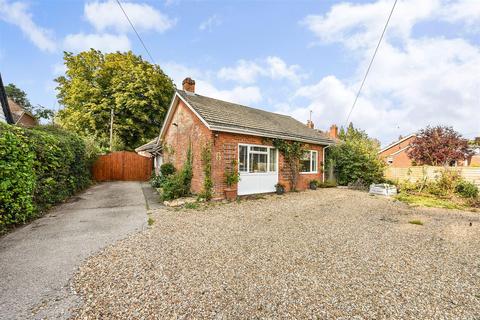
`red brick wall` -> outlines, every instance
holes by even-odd
[[[193,164],[192,192],[197,193],[202,192],[204,175],[201,159],[202,148],[209,143],[211,143],[212,149],[212,177],[214,184],[214,191],[215,197],[219,198],[224,197],[224,189],[226,186],[224,182],[224,173],[227,166],[230,166],[233,159],[238,160],[238,143],[265,145],[272,145],[269,141],[261,137],[221,132],[211,132],[191,110],[181,101],[167,126],[163,142],[164,146],[164,163],[168,162],[172,162],[178,170],[182,167],[186,159],[186,152],[190,141],[192,146]],[[316,145],[309,145],[309,150],[318,150],[318,173],[312,174],[300,174],[297,186],[297,190],[303,190],[307,188],[310,180],[315,179],[322,180],[323,147]],[[286,185],[289,191],[288,169],[281,154],[279,152],[279,178],[280,182]],[[174,122],[179,126],[173,126]]]
[[[221,132],[216,132],[214,136],[214,145],[212,157],[213,180],[215,185],[215,195],[219,197],[223,196],[223,191],[225,187],[224,178],[224,173],[227,166],[230,166],[232,159],[238,160],[238,144],[253,144],[270,146],[272,145],[269,140],[261,137],[246,135]],[[309,150],[318,150],[318,173],[300,174],[297,185],[298,190],[306,190],[311,179],[315,179],[322,180],[323,147],[316,145],[308,145]],[[287,171],[288,167],[285,163],[282,155],[279,153],[278,165],[280,170],[279,175],[279,182],[283,183],[289,191],[290,187],[290,183],[288,179],[289,175]]]
[[[176,110],[173,115],[171,120],[168,124],[163,141],[164,147],[164,163],[168,162],[172,162],[178,171],[181,169],[186,160],[186,153],[190,143],[192,147],[193,163],[192,193],[200,193],[202,190],[204,177],[201,159],[202,148],[210,142],[212,137],[212,133],[190,109],[181,100]],[[173,125],[175,122],[178,126]]]
[[[409,146],[411,142],[415,139],[415,137],[411,137],[405,140],[400,143],[395,145],[379,154],[379,157],[385,161],[391,156],[393,159],[393,163],[389,166],[396,167],[408,167],[412,165],[412,162],[407,153],[408,148],[392,156],[392,154]]]

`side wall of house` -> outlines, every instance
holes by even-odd
[[[163,163],[169,162],[173,163],[177,170],[180,170],[186,161],[186,155],[189,144],[192,146],[193,164],[192,193],[200,193],[202,190],[204,177],[201,156],[202,148],[206,145],[211,142],[212,136],[211,132],[191,110],[180,100],[176,109],[170,121],[167,125],[165,134],[163,140]]]
[[[223,197],[224,190],[226,187],[224,180],[224,174],[227,167],[229,168],[234,158],[238,163],[238,144],[252,144],[270,146],[272,145],[270,140],[255,136],[221,132],[215,132],[213,138],[212,167],[214,185],[215,197]],[[318,151],[318,173],[300,173],[297,185],[297,190],[304,190],[308,188],[309,183],[313,178],[322,181],[323,147],[318,145],[308,145],[308,149]],[[289,173],[288,167],[285,162],[283,156],[279,154],[278,164],[279,168],[279,182],[285,185],[288,191],[290,190]]]
[[[392,157],[393,161],[389,166],[396,167],[408,167],[412,165],[412,162],[407,152],[408,151],[408,147],[413,140],[415,138],[413,137],[405,140],[400,143],[393,146],[379,154],[379,157],[386,162],[389,157]],[[393,155],[395,152],[399,152],[397,154]]]

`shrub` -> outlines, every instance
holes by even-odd
[[[153,173],[150,179],[150,183],[153,188],[159,188],[161,187],[164,180],[163,176],[159,175],[157,175],[154,173]]]
[[[207,143],[202,149],[202,162],[204,177],[203,189],[199,197],[204,199],[207,201],[211,200],[213,196],[213,186],[214,186],[212,178],[212,172],[211,145]]]
[[[461,196],[465,198],[474,198],[478,197],[479,191],[477,186],[471,182],[463,180],[462,180],[457,183],[457,184],[455,188],[455,192]]]
[[[166,177],[162,185],[163,192],[162,193],[162,200],[171,200],[186,196],[190,194],[191,185],[191,181],[193,176],[193,170],[192,165],[193,161],[192,156],[191,145],[187,150],[187,155],[185,164],[179,172],[170,175]]]
[[[88,150],[84,140],[76,135],[54,127],[39,127],[32,129],[26,129],[0,124],[0,175],[3,179],[0,183],[0,231],[10,225],[22,223],[36,216],[53,205],[62,201],[76,192],[88,186],[90,182],[90,165],[96,157],[94,149]]]
[[[440,196],[447,196],[453,194],[456,186],[458,182],[462,180],[460,174],[456,171],[449,170],[441,171],[439,178],[433,182],[428,183],[426,188],[429,193],[433,195]]]
[[[225,174],[224,172],[225,180],[225,184],[230,188],[234,185],[238,183],[240,180],[240,175],[237,169],[237,162],[233,159],[230,165],[230,166],[225,169]]]
[[[173,164],[171,163],[165,163],[161,165],[160,170],[162,176],[166,177],[171,175],[175,173],[176,170]]]
[[[317,186],[320,188],[328,188],[337,187],[337,183],[334,181],[327,181],[323,182],[319,182]]]
[[[367,134],[361,130],[355,129],[351,123],[346,131],[342,129],[340,133],[340,138],[342,142],[327,149],[327,164],[329,168],[332,167],[339,185],[346,185],[353,184],[358,185],[357,181],[361,181],[367,186],[372,183],[376,183],[383,180],[384,172],[385,162],[378,157],[379,148],[379,144],[376,140],[369,138]]]
[[[33,201],[33,194],[36,182],[36,178],[34,168],[35,155],[22,129],[12,126],[0,124],[0,174],[1,178],[0,185],[0,230],[4,229],[7,225],[22,223],[31,218],[35,212],[35,207]]]

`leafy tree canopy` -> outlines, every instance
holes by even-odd
[[[5,87],[5,92],[7,96],[26,110],[30,112],[33,112],[33,107],[30,102],[27,96],[26,92],[19,88],[15,85],[15,84],[11,83],[6,86]]]
[[[465,159],[470,155],[470,151],[468,149],[468,140],[463,138],[460,133],[456,132],[452,127],[440,126],[432,127],[428,126],[428,127],[419,131],[411,145],[411,147],[408,152],[409,155],[416,164],[423,165],[430,165],[434,166],[443,165],[449,165],[451,162]]]
[[[355,128],[351,122],[347,129],[341,128],[339,135],[340,143],[327,149],[327,165],[333,166],[339,185],[345,185],[359,181],[368,184],[381,181],[383,178],[383,174],[385,163],[379,159],[378,154],[380,147],[378,140],[369,138],[365,131]]]
[[[58,114],[58,122],[66,128],[85,136],[93,136],[105,148],[109,143],[110,113],[113,108],[114,114],[114,132],[116,144],[126,149],[133,149],[155,137],[159,132],[174,91],[174,86],[172,80],[164,74],[158,65],[153,65],[131,52],[122,53],[118,52],[105,54],[97,50],[92,49],[75,55],[71,53],[64,52],[64,62],[67,68],[66,75],[56,78],[59,103],[65,107]]]

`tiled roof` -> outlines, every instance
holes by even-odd
[[[223,131],[229,131],[262,136],[274,138],[278,138],[322,144],[331,144],[335,142],[326,134],[310,128],[290,116],[269,112],[237,104],[179,90],[177,90],[178,94],[205,120],[212,130]]]

